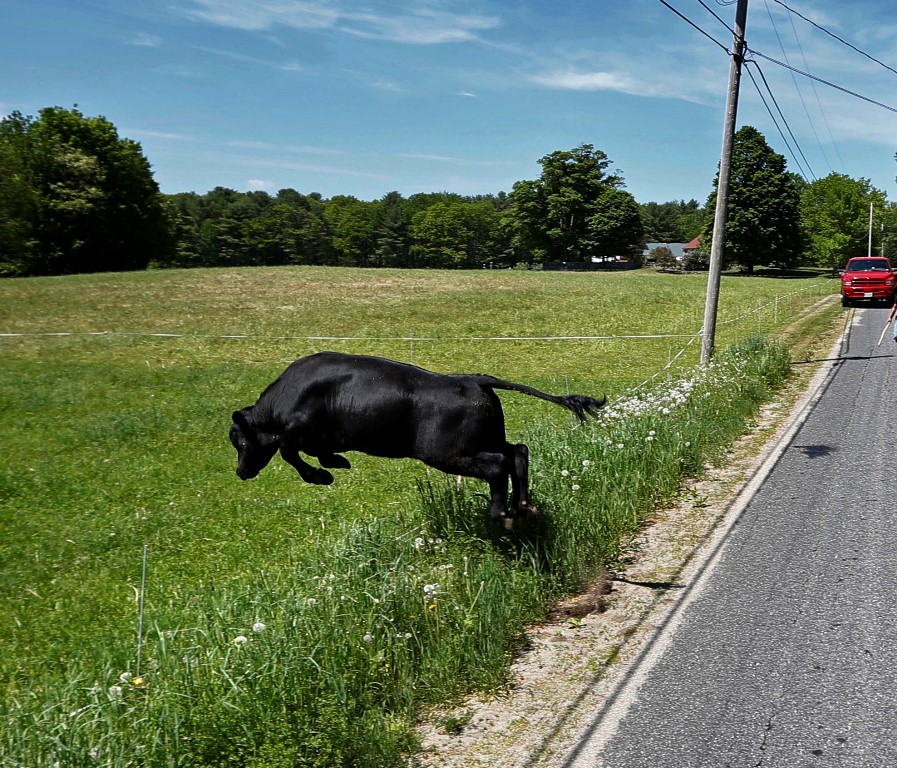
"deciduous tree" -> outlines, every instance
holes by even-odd
[[[797,265],[802,251],[802,241],[800,229],[800,198],[804,182],[796,175],[787,171],[785,158],[771,149],[762,134],[751,126],[745,126],[735,133],[733,149],[723,260],[724,266],[737,265],[744,273],[752,273],[757,265],[773,265],[783,268]],[[716,203],[717,174],[706,208],[714,211]],[[713,236],[713,223],[711,219],[705,230],[705,242],[709,244]]]
[[[27,216],[21,227],[29,233],[4,242],[5,270],[25,274],[48,274],[141,269],[172,248],[171,234],[159,191],[139,143],[119,137],[113,124],[102,117],[87,117],[77,110],[54,107],[41,110],[37,119],[15,112],[0,121],[1,162],[15,169],[12,181],[4,182],[5,192],[0,192],[0,222]],[[9,184],[16,186],[27,202],[9,201]]]
[[[589,221],[599,210],[601,196],[607,189],[620,189],[623,185],[622,177],[609,171],[610,161],[605,153],[587,143],[568,151],[557,151],[538,160],[543,169],[539,180],[516,182],[510,195],[511,206],[506,215],[507,221],[515,233],[515,246],[536,261],[587,261],[601,246],[595,242]]]
[[[800,206],[801,224],[806,244],[805,255],[809,263],[828,268],[843,266],[849,257],[866,254],[868,248],[870,203],[880,212],[885,209],[885,194],[873,187],[867,179],[854,179],[843,174],[832,173],[826,177],[808,184],[802,193]],[[879,231],[873,228],[876,247],[879,242]]]

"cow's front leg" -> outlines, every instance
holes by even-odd
[[[303,460],[300,456],[297,450],[292,448],[282,447],[280,452],[283,459],[296,469],[301,478],[306,482],[311,484],[328,485],[332,484],[334,479],[332,474],[326,470],[314,467]]]
[[[318,455],[317,458],[323,467],[331,468],[348,469],[352,468],[350,462],[343,456],[336,454],[325,454],[321,455]]]

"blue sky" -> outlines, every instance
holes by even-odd
[[[140,142],[163,192],[206,191],[218,185],[240,190],[293,188],[305,193],[348,194],[371,201],[395,189],[404,195],[441,190],[473,195],[509,191],[515,181],[539,177],[539,157],[588,142],[606,153],[638,202],[707,198],[718,163],[729,65],[726,51],[654,0],[273,0],[0,0],[0,113],[36,114],[43,106],[77,106],[84,114],[107,116],[124,136]],[[866,178],[897,201],[897,113],[756,58],[788,126],[779,123],[792,147],[787,146],[745,73],[737,122],[756,126],[793,169],[811,180],[835,172]],[[849,48],[771,0],[749,0],[747,40],[752,49],[897,110],[897,74]],[[787,0],[787,5],[890,67],[897,69],[897,10],[892,1]],[[667,0],[723,46],[730,47],[735,5],[725,0]],[[762,88],[760,70],[748,67]]]

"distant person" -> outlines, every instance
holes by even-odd
[[[897,297],[895,297],[891,310],[888,316],[886,326],[891,324],[892,330],[892,335],[896,343],[897,341],[897,323],[893,323],[894,319],[897,314]]]

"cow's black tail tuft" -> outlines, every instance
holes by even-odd
[[[558,397],[559,403],[570,410],[578,417],[580,421],[585,421],[587,416],[597,417],[599,411],[606,403],[606,397],[597,399],[582,395],[573,394],[568,396],[562,396]]]
[[[506,381],[487,375],[472,375],[471,377],[483,385],[495,389],[515,391],[542,399],[563,407],[575,414],[580,421],[585,421],[588,415],[594,417],[598,415],[598,411],[606,404],[606,396],[598,399],[583,395],[575,394],[563,396],[557,396],[542,392],[531,387]]]

